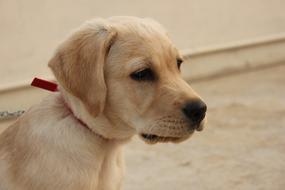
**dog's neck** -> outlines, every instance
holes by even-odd
[[[85,127],[95,134],[106,140],[129,140],[135,133],[134,129],[126,126],[114,126],[107,117],[103,114],[98,115],[95,119],[89,112],[88,112],[83,103],[81,100],[69,93],[61,87],[59,87],[59,90],[64,102],[68,108],[72,113],[77,120]]]
[[[111,139],[109,139],[99,134],[92,130],[92,128],[91,128],[83,121],[75,115],[73,110],[69,105],[64,98],[63,96],[62,99],[64,105],[68,110],[73,117],[77,120],[80,125],[81,126],[83,127],[90,132],[96,136],[97,136],[103,140],[107,141]]]

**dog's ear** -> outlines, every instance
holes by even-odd
[[[112,27],[104,25],[103,22],[91,22],[82,27],[68,38],[58,49],[55,55],[49,62],[49,66],[53,72],[59,83],[65,90],[80,99],[84,104],[87,110],[95,117],[103,111],[106,98],[107,90],[104,78],[104,65],[110,49],[114,41],[116,35],[116,31]]]

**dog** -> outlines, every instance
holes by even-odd
[[[124,171],[124,162],[121,148],[136,134],[144,141],[149,144],[154,144],[160,142],[170,142],[179,143],[189,138],[196,131],[201,131],[204,127],[207,106],[196,92],[181,77],[180,68],[183,58],[173,44],[164,28],[154,20],[146,18],[124,17],[113,17],[106,19],[94,19],[86,22],[61,43],[48,64],[54,74],[59,86],[59,92],[53,93],[47,97],[40,103],[31,108],[13,124],[6,129],[0,136],[0,190],[117,190],[121,188]]]

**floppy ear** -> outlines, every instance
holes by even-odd
[[[88,23],[82,27],[64,42],[61,45],[54,56],[49,62],[49,66],[60,84],[65,90],[78,98],[83,102],[87,110],[95,117],[103,111],[106,98],[107,90],[104,78],[104,64],[105,64],[107,55],[116,35],[116,31],[112,28],[108,26],[104,26],[102,21],[97,23],[96,22]]]

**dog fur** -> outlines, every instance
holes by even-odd
[[[113,17],[108,19],[95,19],[87,22],[74,32],[59,46],[49,64],[58,82],[60,90],[44,99],[41,103],[32,107],[12,125],[0,135],[0,190],[117,190],[121,187],[124,170],[124,162],[122,156],[122,145],[129,141],[133,135],[151,134],[161,137],[154,140],[141,138],[148,143],[167,142],[180,142],[189,138],[195,131],[188,126],[194,125],[181,112],[182,107],[188,101],[201,99],[181,77],[177,63],[177,59],[183,59],[171,42],[167,34],[161,25],[151,19],[144,19],[132,17]],[[152,81],[135,81],[130,77],[132,73],[150,68],[155,77]],[[83,126],[82,120],[89,129]],[[199,128],[204,127],[202,121]]]

